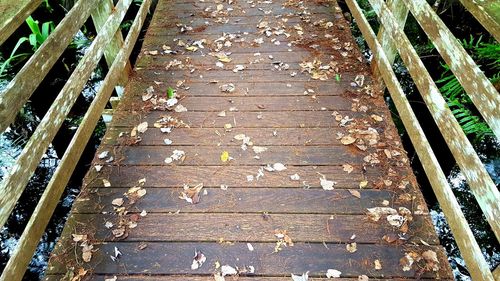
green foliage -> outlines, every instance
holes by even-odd
[[[174,98],[175,96],[175,92],[173,88],[169,87],[168,87],[167,91],[167,95],[168,99]]]
[[[475,110],[472,102],[460,83],[455,76],[451,73],[450,68],[446,65],[442,65],[445,71],[442,75],[440,80],[436,81],[440,86],[440,89],[455,117],[458,121],[467,136],[473,137],[477,141],[489,136],[493,136],[493,133],[486,123]],[[469,40],[464,40],[461,42],[463,46],[477,63],[486,66],[487,73],[493,71],[490,80],[494,85],[500,82],[500,44],[482,43],[482,37],[479,37],[477,40],[471,36]]]
[[[28,37],[21,37],[17,42],[8,58],[1,62],[0,67],[0,78],[5,77],[7,71],[13,64],[21,62],[33,52],[35,52],[45,40],[49,37],[50,33],[54,30],[54,25],[52,21],[43,23],[40,29],[39,22],[35,20],[30,16],[26,20],[26,22],[31,31]],[[32,52],[28,52],[17,54],[18,49],[26,42],[30,42],[29,43],[32,47]]]
[[[51,21],[43,23],[40,30],[39,22],[35,20],[30,16],[25,20],[28,25],[32,33],[28,36],[28,38],[29,42],[32,47],[33,51],[36,51],[45,41],[49,36],[50,34],[54,29],[54,23]],[[23,36],[20,40],[24,38],[27,38]]]

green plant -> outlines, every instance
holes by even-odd
[[[30,29],[32,33],[27,37],[22,37],[18,40],[11,53],[9,57],[0,64],[0,78],[5,77],[8,69],[12,67],[13,63],[18,63],[22,61],[32,53],[28,52],[22,53],[20,54],[16,54],[19,48],[24,42],[28,42],[32,47],[32,51],[35,52],[40,46],[47,39],[54,29],[54,25],[52,21],[43,23],[40,29],[39,22],[35,20],[30,16],[25,20]]]
[[[11,68],[12,64],[17,61],[21,61],[24,58],[30,55],[30,53],[26,53],[16,54],[16,53],[18,49],[24,42],[28,40],[28,38],[24,37],[19,39],[9,57],[0,63],[0,78],[4,78],[7,74],[8,69]]]
[[[54,29],[54,23],[51,21],[43,23],[40,30],[39,21],[35,20],[30,16],[25,20],[28,25],[32,33],[28,36],[28,38],[29,42],[32,47],[33,51],[35,51],[39,48],[41,44],[43,44],[50,34]],[[27,38],[23,36],[20,40],[24,38]]]
[[[437,82],[440,86],[440,90],[452,112],[464,131],[466,135],[471,136],[477,141],[482,139],[487,136],[493,136],[493,133],[486,123],[475,110],[472,102],[460,83],[454,75],[452,74],[448,65],[442,65],[444,72],[441,77]],[[485,72],[490,74],[490,80],[494,85],[500,83],[500,44],[482,43],[482,37],[475,39],[471,36],[469,40],[462,40],[462,45],[469,53],[477,63],[485,66]]]

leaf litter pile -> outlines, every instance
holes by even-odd
[[[183,209],[195,210],[218,195],[212,190],[215,186],[229,195],[233,187],[228,183],[236,180],[249,186],[264,186],[267,180],[277,180],[285,186],[302,187],[304,192],[321,190],[326,197],[332,194],[345,194],[335,199],[361,202],[366,194],[365,190],[389,190],[392,194],[385,199],[374,201],[363,209],[366,214],[362,219],[370,225],[377,224],[387,232],[378,239],[382,245],[403,245],[404,250],[397,265],[384,263],[383,257],[367,256],[361,269],[367,274],[355,275],[359,280],[369,280],[368,275],[380,276],[385,267],[397,267],[400,272],[412,271],[419,275],[440,270],[440,260],[428,242],[422,239],[415,240],[411,226],[418,217],[427,214],[425,203],[416,196],[413,178],[399,171],[408,168],[408,160],[394,131],[386,128],[389,121],[387,111],[380,111],[380,100],[369,78],[369,72],[350,35],[343,30],[350,28],[342,17],[340,9],[332,1],[264,0],[198,0],[193,14],[203,20],[180,20],[174,25],[178,36],[163,43],[156,49],[149,47],[141,56],[166,60],[162,67],[169,73],[187,73],[180,78],[159,75],[152,83],[143,89],[138,106],[142,112],[160,112],[161,116],[152,121],[137,122],[131,130],[119,132],[120,144],[126,146],[139,146],[153,135],[168,153],[161,156],[164,169],[174,168],[204,157],[179,144],[182,140],[176,135],[176,131],[193,129],[198,126],[182,120],[194,111],[189,99],[195,95],[193,77],[203,80],[205,90],[227,99],[225,108],[205,117],[204,124],[219,124],[213,130],[214,137],[212,160],[222,170],[243,164],[247,171],[215,183],[210,178],[194,179],[187,177],[175,195],[179,209],[171,215],[182,214]],[[246,132],[235,117],[237,113],[249,112],[254,115],[251,123],[268,122],[273,116],[264,98],[251,110],[242,110],[246,105],[233,102],[237,97],[260,96],[244,79],[262,67],[278,75],[286,75],[287,82],[283,82],[283,87],[293,94],[304,97],[314,106],[314,111],[327,113],[332,144],[361,157],[361,161],[346,161],[341,164],[337,174],[320,170],[312,173],[276,154],[273,149],[287,138],[279,134],[286,131],[278,127],[265,137],[254,129]],[[146,175],[125,193],[107,202],[112,209],[112,218],[103,223],[113,241],[125,240],[135,228],[141,227],[141,219],[148,215],[148,209],[138,209],[136,205],[147,196],[146,179],[153,175]],[[209,271],[217,281],[244,275],[259,275],[260,263],[242,264],[239,258],[229,261],[218,255],[211,255],[201,244],[191,249],[185,265],[192,273]],[[87,275],[86,264],[90,264],[101,242],[84,233],[72,233],[73,239],[84,265],[71,271],[72,281],[82,280]],[[268,255],[293,255],[297,244],[293,242],[298,233],[286,224],[267,233],[274,245]],[[346,97],[350,100],[350,108],[339,110],[332,109],[330,104],[321,102],[324,94],[320,83],[348,83]],[[343,276],[351,269],[346,263],[332,263],[327,267],[301,272],[288,272],[288,280],[309,280],[309,275],[335,279]],[[346,255],[354,258],[360,252],[356,240],[366,236],[367,229],[331,241],[344,241],[342,248]],[[99,152],[94,167],[99,175],[104,167],[119,163],[123,156],[110,149]],[[245,240],[229,242],[218,236],[221,247],[245,241],[249,255],[257,255],[261,250]],[[114,246],[114,251],[107,257],[113,262],[126,262],[120,249]],[[325,223],[325,232],[334,236],[336,227],[333,214]],[[324,5],[335,5],[335,14],[313,14]],[[229,25],[242,27],[241,31],[234,28],[212,35],[204,30],[220,30]],[[249,24],[238,23],[249,12],[258,20]],[[272,223],[274,216],[263,209],[262,223]],[[302,139],[301,147],[307,147],[317,139]],[[104,177],[101,184],[107,189],[115,184]],[[357,182],[346,190],[344,177]],[[298,90],[290,83],[304,81],[304,88]],[[136,252],[147,251],[148,243],[141,243]],[[290,62],[289,55],[302,57],[300,62]],[[246,165],[248,158],[262,164]],[[298,128],[305,129],[308,125],[299,122]],[[376,177],[369,175],[374,170],[380,171]],[[116,275],[108,280],[121,280]],[[299,56],[299,52],[307,52],[307,56]],[[216,199],[223,204],[226,197]],[[315,214],[313,202],[310,211]],[[326,249],[332,246],[323,242]],[[295,152],[298,157],[308,157]],[[191,231],[198,231],[195,224]],[[222,259],[229,264],[221,264]]]

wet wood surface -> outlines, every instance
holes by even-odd
[[[349,27],[335,1],[215,1],[177,1],[159,0],[133,74],[85,179],[83,191],[76,200],[62,236],[52,254],[45,279],[54,280],[81,275],[76,280],[180,280],[206,281],[211,280],[292,280],[291,275],[309,273],[309,280],[326,280],[328,269],[341,271],[341,280],[421,279],[451,279],[452,275],[444,252],[434,231],[425,202],[418,187],[382,94],[371,83],[371,73],[349,31]],[[192,268],[195,252],[203,253],[207,260],[197,269]],[[178,103],[167,107],[169,87],[176,91]],[[238,273],[224,275],[227,266],[234,268]],[[168,160],[174,153],[181,153],[178,158]],[[197,191],[185,189],[204,186]],[[414,260],[408,266],[408,256]]]

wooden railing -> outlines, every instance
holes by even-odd
[[[4,226],[18,200],[43,156],[104,53],[109,70],[100,88],[72,139],[54,174],[47,186],[17,245],[0,278],[3,281],[21,280],[37,246],[83,151],[117,83],[125,84],[127,77],[128,60],[151,5],[151,0],[144,0],[124,41],[121,34],[120,25],[133,0],[120,0],[115,7],[112,0],[78,0],[52,33],[0,94],[0,132],[4,131],[14,120],[16,116],[45,77],[87,19],[91,16],[98,32],[92,43],[36,129],[32,136],[0,184],[0,229]],[[40,4],[43,0],[24,0],[8,1],[0,0],[0,6],[5,9],[0,15],[0,45],[8,38]]]
[[[387,88],[419,157],[436,196],[449,224],[473,280],[499,280],[499,269],[491,272],[443,172],[392,68],[397,51],[402,59],[455,159],[467,181],[481,209],[497,239],[500,240],[500,195],[498,190],[446,102],[403,30],[409,10],[436,48],[496,136],[500,141],[500,96],[494,87],[431,7],[425,0],[376,0],[368,0],[377,15],[381,26],[378,36],[373,31],[359,6],[355,0],[345,0],[357,24],[374,55],[372,66],[375,74],[381,77]],[[490,13],[494,1],[484,1],[459,0],[498,41],[500,37],[499,15]]]

